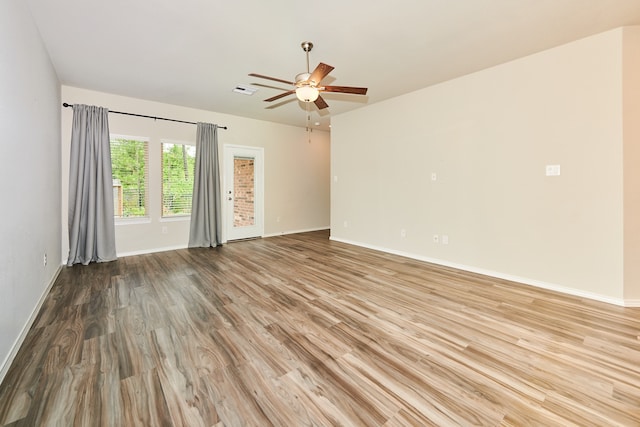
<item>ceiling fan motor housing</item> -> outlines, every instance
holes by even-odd
[[[295,86],[297,87],[313,85],[314,82],[312,82],[308,81],[311,75],[310,73],[306,72],[305,73],[301,73],[295,76]]]

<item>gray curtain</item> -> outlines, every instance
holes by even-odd
[[[218,155],[217,125],[206,123],[198,123],[197,128],[194,182],[189,242],[188,247],[214,247],[222,243],[221,234],[222,229],[221,216],[220,181]]]
[[[104,262],[116,260],[113,197],[113,189],[108,118],[108,108],[75,104],[73,108],[73,115],[70,156],[69,189],[69,247],[68,266],[79,263],[86,265],[92,262]]]

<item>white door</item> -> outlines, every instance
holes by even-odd
[[[226,240],[236,240],[263,236],[263,148],[228,145],[224,145],[224,170],[225,175],[224,184],[225,218]]]

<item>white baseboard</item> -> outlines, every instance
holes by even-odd
[[[162,252],[174,250],[187,248],[187,245],[176,245],[174,246],[163,247],[157,248],[152,248],[134,251],[122,252],[118,252],[116,255],[118,258],[123,257],[131,256],[148,254],[158,252]],[[63,259],[63,265],[67,265],[67,259]]]
[[[273,233],[267,234],[263,236],[264,238],[285,235],[303,233],[307,232],[322,231],[330,229],[330,226],[325,226],[323,227],[306,229],[296,230],[284,231],[276,233]]]
[[[453,268],[492,277],[533,286],[544,289],[554,291],[565,294],[589,299],[625,307],[640,307],[640,300],[626,300],[566,287],[557,284],[549,283],[533,279],[503,273],[461,264],[454,263],[442,260],[418,255],[354,241],[338,238],[331,236],[330,240],[366,248],[421,261]]]
[[[153,253],[162,252],[181,249],[185,249],[189,246],[185,245],[176,245],[174,246],[170,246],[157,248],[153,248],[135,251],[131,251],[127,252],[117,253],[117,257],[123,257],[148,254]]]
[[[176,245],[172,246],[169,246],[157,248],[152,248],[141,250],[135,251],[121,252],[117,253],[117,257],[123,257],[147,254],[182,249],[187,249],[189,245]],[[297,230],[285,231],[277,233],[266,234],[262,236],[263,238],[272,237],[283,235],[326,230],[330,229],[329,225],[324,227],[314,228]],[[227,243],[226,241],[222,243]]]
[[[36,305],[32,311],[28,319],[11,348],[10,352],[0,366],[0,384],[2,383],[9,369],[17,354],[41,309],[42,306],[51,289],[62,269],[63,265],[60,265],[41,295]]]

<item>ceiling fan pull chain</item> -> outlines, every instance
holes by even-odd
[[[307,125],[306,127],[308,139],[308,142],[310,145],[311,141],[311,135],[312,129],[310,123],[310,108],[309,103],[306,103],[307,119]]]

